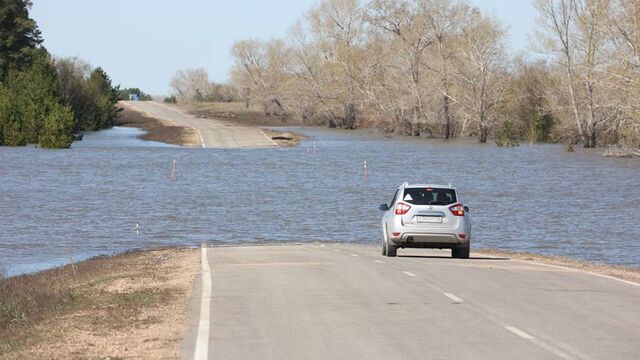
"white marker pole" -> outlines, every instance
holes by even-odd
[[[365,159],[363,167],[364,171],[364,181],[367,182],[368,180],[368,169],[367,162]]]

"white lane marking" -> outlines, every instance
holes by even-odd
[[[533,337],[520,329],[510,326],[505,326],[506,329],[519,336],[525,339],[529,340],[533,340],[535,338]]]
[[[355,254],[349,254],[353,257],[359,257],[359,255]]]
[[[413,277],[417,277],[417,275],[411,272],[407,271],[402,271],[405,275]]]
[[[563,342],[556,342],[555,345],[559,347],[568,353],[571,353],[580,359],[585,360],[593,360],[593,358],[576,349],[572,347],[568,344]]]
[[[340,249],[334,248],[333,250],[337,252],[338,251],[340,251]]]
[[[506,329],[522,338],[530,341],[540,347],[552,353],[558,357],[562,359],[568,360],[572,360],[575,358],[555,347],[550,345],[545,342],[540,340],[517,328],[510,326],[504,326]]]
[[[462,299],[455,295],[450,293],[444,293],[445,296],[449,298],[455,303],[463,303],[464,301]]]
[[[562,359],[569,360],[574,360],[575,358],[560,350],[544,342],[534,338],[531,341],[531,342],[548,351],[552,353],[558,357]]]
[[[201,147],[204,148],[205,148],[205,146],[203,138],[201,132],[198,128],[193,127],[194,130],[196,130],[199,136],[201,143]]]
[[[574,272],[579,272],[587,274],[620,282],[633,286],[640,287],[640,283],[635,282],[626,280],[611,276],[597,273],[578,269],[562,266],[542,263],[534,261],[515,260],[524,263],[528,263],[548,267],[566,270]]]
[[[373,262],[380,264],[385,264],[385,262],[378,260],[373,260]]]
[[[208,360],[210,325],[210,308],[212,288],[211,279],[211,272],[207,257],[207,248],[204,243],[202,246],[202,263],[201,267],[202,277],[202,289],[200,309],[200,316],[194,352],[193,359],[196,360]]]

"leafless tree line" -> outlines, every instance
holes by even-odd
[[[173,95],[181,102],[195,102],[202,101],[225,102],[237,101],[236,90],[228,85],[214,82],[209,80],[208,72],[202,68],[195,68],[193,69],[181,69],[177,71],[171,79],[169,84],[173,91]]]
[[[640,89],[640,0],[535,0],[539,24],[534,39],[537,60],[509,56],[505,48],[506,28],[495,19],[463,0],[375,0],[365,3],[355,0],[322,0],[294,25],[285,39],[237,41],[231,50],[236,64],[231,71],[231,82],[238,96],[248,103],[261,104],[267,113],[296,115],[309,123],[348,128],[374,126],[398,133],[447,138],[458,136],[477,136],[482,143],[506,125],[515,130],[515,136],[528,141],[564,141],[583,144],[588,147],[605,144],[617,144],[633,147],[640,145],[640,117],[638,112]]]

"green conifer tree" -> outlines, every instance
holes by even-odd
[[[0,0],[0,82],[4,82],[9,75],[10,72],[23,70],[29,66],[32,60],[33,55],[32,50],[42,43],[41,33],[35,21],[29,17],[29,10],[32,4],[30,0]]]

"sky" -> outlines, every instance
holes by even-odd
[[[229,50],[235,40],[258,38],[265,40],[284,37],[291,26],[315,4],[316,0],[123,0],[98,1],[76,0],[33,0],[31,15],[38,23],[44,39],[44,46],[54,55],[60,57],[78,56],[93,65],[103,67],[112,78],[114,83],[126,87],[137,87],[153,95],[170,94],[169,80],[178,69],[203,67],[208,71],[211,81],[226,82],[232,62]],[[530,0],[468,0],[473,4],[502,20],[509,29],[509,48],[515,53],[527,50],[529,34],[535,25],[535,11]]]

